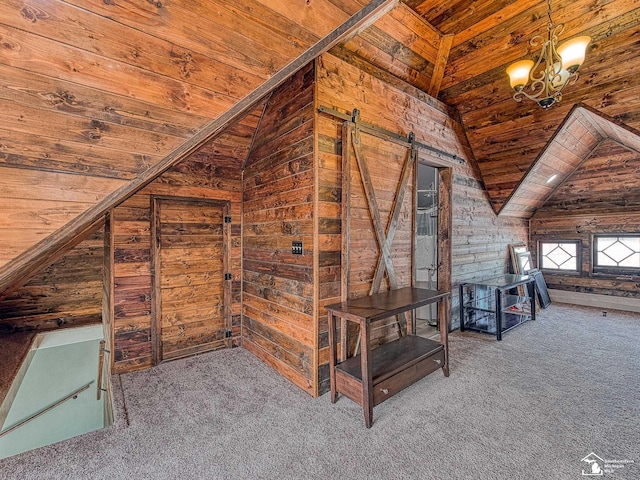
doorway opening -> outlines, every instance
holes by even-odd
[[[439,200],[438,191],[439,187],[438,176],[438,168],[419,162],[417,167],[416,214],[414,238],[415,252],[414,256],[415,286],[421,288],[433,290],[438,290],[438,220]],[[416,310],[416,329],[418,334],[428,336],[436,333],[438,324],[437,305],[429,305]]]

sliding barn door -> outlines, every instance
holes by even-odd
[[[417,150],[409,140],[389,140],[375,131],[357,128],[357,124],[346,122],[343,128],[343,184],[342,229],[343,233],[342,286],[343,300],[365,296],[388,290],[412,285],[414,182],[414,171],[417,158]]]
[[[226,333],[229,329],[229,296],[225,279],[228,261],[228,243],[229,235],[225,221],[228,205],[224,203],[203,202],[184,199],[156,198],[154,204],[154,290],[155,296],[154,358],[156,362],[185,356],[225,346]]]
[[[418,154],[412,135],[405,139],[391,138],[372,128],[360,128],[359,120],[356,115],[355,123],[346,121],[343,126],[342,149],[343,162],[342,189],[342,299],[346,300],[413,285],[413,247],[414,171]],[[376,323],[370,336],[374,343],[383,343],[389,338],[401,336],[405,327],[413,325],[406,314]],[[352,348],[347,337],[348,328],[340,328],[345,336],[340,340],[344,348],[342,355]]]

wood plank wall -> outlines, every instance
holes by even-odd
[[[151,207],[152,197],[157,195],[229,201],[231,205],[231,272],[233,276],[232,289],[232,344],[236,347],[240,342],[241,309],[240,305],[241,285],[241,232],[242,210],[241,198],[242,180],[241,167],[247,156],[262,106],[238,124],[232,127],[224,134],[170,170],[118,207],[112,211],[114,243],[113,255],[114,259],[114,373],[121,373],[150,367],[152,363],[151,350],[151,303],[152,299],[151,244]]]
[[[91,235],[53,264],[35,277],[24,286],[0,301],[0,331],[6,332],[26,330],[49,330],[61,328],[81,326],[101,322],[102,308],[103,265],[104,240],[103,222],[99,222]]]
[[[594,234],[619,233],[637,233],[640,222],[640,211],[635,209],[610,213],[590,213],[584,212],[576,214],[563,213],[559,214],[557,210],[544,208],[538,211],[530,221],[530,241],[529,245],[535,264],[537,257],[538,242],[543,241],[581,240],[582,271],[578,274],[560,273],[544,271],[545,280],[549,289],[625,297],[640,298],[640,282],[637,276],[634,277],[592,273],[592,243]]]
[[[328,317],[324,306],[341,301],[342,229],[342,126],[343,122],[326,115],[316,114],[315,127],[316,175],[317,228],[318,232],[317,254],[324,259],[318,267],[317,278],[317,300],[315,312],[318,332],[317,349],[318,362],[317,374],[318,396],[330,389],[329,374]],[[321,106],[323,98],[320,87],[321,77],[321,66],[318,59],[314,65],[317,85],[315,103],[316,107]]]
[[[316,392],[315,363],[316,328],[313,308],[314,296],[314,183],[314,67],[310,63],[274,92],[268,102],[244,172],[243,191],[244,224],[243,229],[243,346],[302,389],[314,396]],[[292,255],[292,241],[303,241],[304,255]]]
[[[453,186],[453,251],[452,267],[454,283],[470,282],[490,278],[508,271],[508,248],[510,244],[528,242],[528,221],[524,219],[497,216],[489,205],[486,194],[480,183],[470,170],[463,169],[454,175]],[[457,322],[457,307],[454,311],[454,322]]]
[[[602,294],[614,296],[640,298],[640,283],[637,276],[619,276],[592,272],[593,266],[592,262],[593,234],[639,233],[640,229],[640,187],[637,180],[640,169],[640,156],[637,151],[611,139],[605,139],[562,184],[557,187],[542,207],[537,210],[530,222],[530,248],[533,258],[537,262],[538,242],[545,241],[579,240],[581,244],[581,270],[579,274],[544,271],[545,279],[549,288],[574,292]],[[611,125],[601,119],[602,124],[608,128],[607,134],[616,132]]]

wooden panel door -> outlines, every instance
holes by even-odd
[[[204,202],[187,199],[155,198],[154,203],[154,302],[155,338],[152,342],[154,349],[153,356],[156,363],[226,346],[226,333],[229,329],[229,295],[225,279],[228,262],[229,232],[224,220],[229,208],[227,203]]]

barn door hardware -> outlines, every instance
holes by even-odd
[[[231,280],[233,279],[233,275],[230,273],[225,273],[224,276],[224,280]]]
[[[232,217],[230,216],[225,216],[224,219],[224,223],[228,224],[232,222]]]
[[[317,111],[343,120],[347,122],[351,122],[355,123],[353,117],[353,112],[358,112],[358,123],[359,128],[362,132],[371,134],[408,147],[413,147],[437,154],[453,160],[464,165],[464,159],[456,154],[445,151],[418,141],[414,140],[412,144],[408,138],[373,124],[366,122],[359,118],[359,113],[357,109],[353,110],[351,115],[343,113],[334,109],[324,106],[319,106]]]

